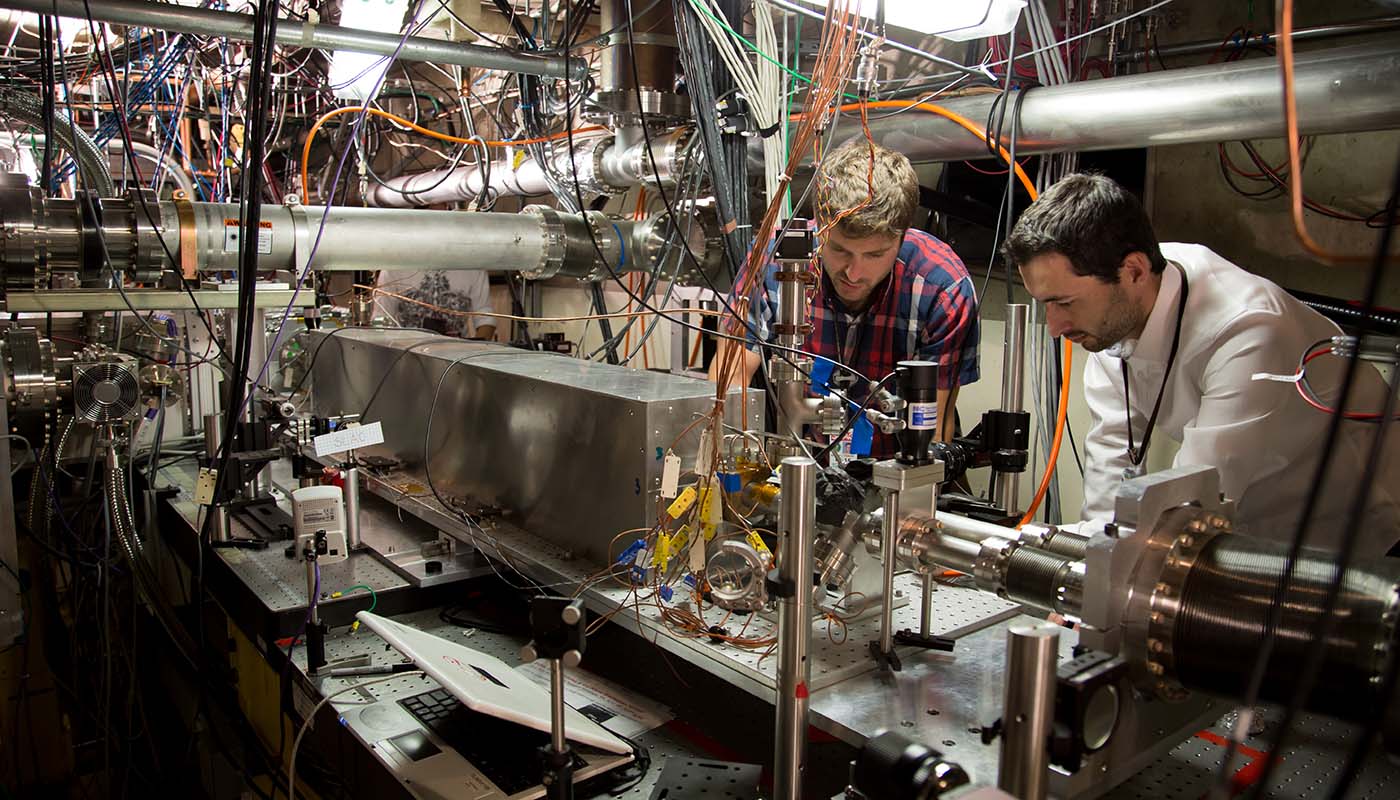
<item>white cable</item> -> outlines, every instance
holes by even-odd
[[[377,678],[342,688],[324,697],[306,716],[294,740],[289,760],[287,774],[287,790],[288,800],[295,800],[295,766],[299,746],[312,721],[321,708],[338,696],[368,686],[415,675],[423,676],[423,672],[415,670]],[[368,705],[371,703],[364,703],[360,705]]]

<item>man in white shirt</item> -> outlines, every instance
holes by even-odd
[[[1101,175],[1072,175],[1049,189],[1023,213],[1004,246],[1007,257],[1017,264],[1029,293],[1044,305],[1051,336],[1068,338],[1091,352],[1083,380],[1092,423],[1086,439],[1084,519],[1110,520],[1119,483],[1142,473],[1148,447],[1163,436],[1181,443],[1173,465],[1211,465],[1219,470],[1224,494],[1237,502],[1238,521],[1253,535],[1288,541],[1294,534],[1324,448],[1331,415],[1308,406],[1292,379],[1305,352],[1341,332],[1338,327],[1271,282],[1243,270],[1200,244],[1158,243],[1145,210],[1133,195]],[[1347,421],[1337,439],[1319,503],[1309,524],[1307,544],[1335,548],[1341,540],[1377,425]],[[1400,436],[1390,436],[1374,479],[1357,553],[1383,556],[1400,538]],[[1328,355],[1307,365],[1307,378],[1324,406],[1336,404],[1346,360]],[[1385,399],[1385,383],[1373,366],[1362,364],[1348,410],[1376,413]]]
[[[379,308],[404,327],[424,328],[457,337],[490,340],[495,338],[496,325],[493,317],[474,314],[447,313],[441,309],[457,312],[493,312],[487,273],[481,270],[394,271],[382,271],[376,287],[419,302],[409,302],[384,294],[376,295]]]

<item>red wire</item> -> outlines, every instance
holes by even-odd
[[[1303,388],[1303,382],[1307,379],[1300,374],[1299,380],[1295,381],[1295,388],[1307,404],[1319,411],[1329,414],[1337,413],[1335,409],[1323,405],[1313,399]],[[1349,420],[1366,421],[1372,421],[1381,419],[1383,415],[1377,413],[1343,412],[1342,417]],[[1326,348],[1317,350],[1304,357],[1301,367],[1305,367],[1308,363],[1317,358],[1332,353],[1330,346]],[[1300,373],[1304,372],[1300,368]]]

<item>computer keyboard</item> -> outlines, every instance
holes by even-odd
[[[437,689],[403,699],[398,702],[425,726],[453,748],[508,796],[542,784],[542,766],[539,749],[550,742],[550,735],[519,724],[471,710],[445,689]],[[575,754],[574,763],[575,772],[587,763]]]

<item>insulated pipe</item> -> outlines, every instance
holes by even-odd
[[[605,277],[605,268],[599,261],[588,228],[614,272],[650,270],[655,255],[656,221],[611,220],[594,211],[587,217],[540,208],[531,213],[476,213],[346,207],[265,206],[258,245],[260,270],[301,270],[314,248],[310,269],[328,271],[399,269],[436,270],[481,269],[521,271],[543,279],[561,274],[577,277]],[[239,215],[237,204],[198,203],[187,206],[193,235],[165,236],[179,258],[186,247],[195,247],[197,270],[237,270]],[[176,203],[161,203],[167,232],[183,229]]]
[[[616,136],[580,136],[575,139],[571,165],[566,141],[555,142],[549,159],[551,170],[571,184],[576,178],[585,194],[606,194],[622,192],[639,185],[655,186],[658,175],[662,186],[674,186],[689,147],[691,131],[682,129],[663,135],[654,135],[648,140],[631,133],[628,128],[620,127]],[[486,171],[476,164],[404,175],[384,180],[370,189],[367,198],[370,204],[379,207],[408,208],[467,201],[479,197],[486,185],[497,196],[533,196],[550,194],[551,189],[545,172],[534,158],[519,160],[509,155],[492,161]],[[651,167],[649,152],[656,160],[655,170]]]
[[[1016,153],[1024,155],[1283,137],[1284,128],[1277,62],[1262,59],[1179,69],[1032,89],[1026,92],[1017,126]],[[1343,47],[1298,55],[1295,62],[1300,133],[1305,135],[1379,130],[1400,127],[1400,103],[1395,102],[1395,87],[1400,84],[1400,36],[1390,35],[1384,43]],[[916,162],[987,158],[986,142],[950,121],[929,113],[909,113],[869,120],[874,142],[903,153]],[[938,104],[979,123],[987,119],[995,94],[951,98]],[[863,136],[858,118],[841,118],[837,141]],[[759,163],[762,151],[760,140],[750,142],[750,164]]]
[[[564,59],[523,54],[504,48],[447,42],[421,37],[382,33],[350,28],[281,19],[275,37],[278,44],[332,51],[342,50],[393,57],[405,61],[428,62],[563,78],[584,79],[589,67],[584,59],[575,59],[567,68]],[[94,21],[251,42],[254,35],[253,15],[132,0],[0,0],[0,8],[4,8],[83,19],[90,16]]]
[[[817,462],[807,457],[790,457],[783,460],[780,469],[782,485],[779,529],[781,544],[777,568],[778,646],[774,777],[774,796],[776,800],[799,800],[803,795],[809,711],[808,683],[810,675],[809,653],[811,634],[813,551],[815,528]]]

